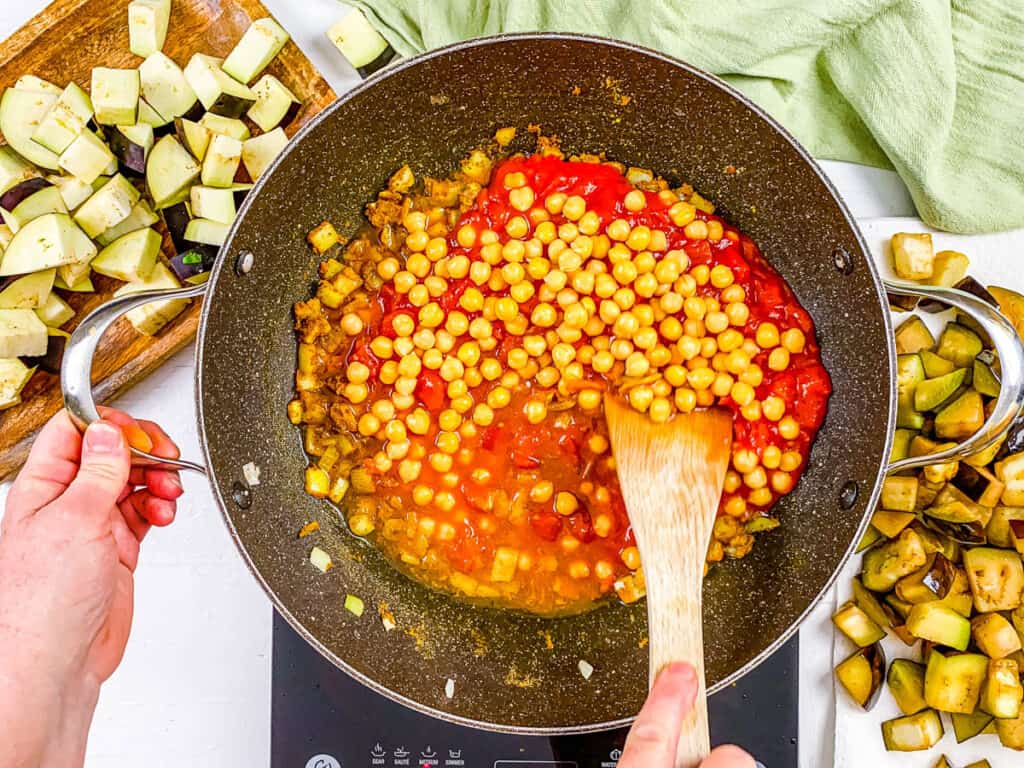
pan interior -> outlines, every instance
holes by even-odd
[[[705,646],[709,687],[720,688],[784,641],[830,582],[854,542],[871,505],[887,451],[891,404],[891,344],[878,280],[848,213],[809,158],[767,118],[723,85],[670,59],[632,46],[580,37],[527,35],[471,42],[406,62],[345,96],[308,127],[251,196],[228,244],[206,304],[198,369],[202,430],[214,487],[239,548],[281,612],[331,661],[384,694],[437,716],[493,729],[528,732],[587,731],[619,724],[634,716],[645,697],[647,676],[645,605],[609,606],[578,617],[550,620],[470,606],[429,590],[397,573],[377,550],[352,537],[334,509],[303,494],[304,456],[297,431],[286,418],[296,356],[290,306],[311,294],[318,259],[305,244],[305,234],[324,219],[349,235],[360,225],[362,208],[404,161],[418,174],[448,175],[462,156],[504,126],[517,126],[525,150],[527,125],[538,124],[571,152],[606,152],[609,158],[651,169],[675,182],[687,181],[717,204],[724,216],[753,237],[813,317],[835,391],[801,484],[776,507],[784,526],[759,539],[750,557],[716,567],[705,582]],[[322,525],[316,543],[331,552],[336,567],[324,575],[306,559],[313,540],[295,538],[302,525],[316,518]],[[263,481],[244,510],[232,498],[249,460],[261,467]],[[360,620],[341,608],[346,593],[362,597],[369,609]],[[387,633],[375,613],[383,602],[394,612],[399,629]],[[252,252],[256,266],[244,276],[231,269],[241,251]],[[851,483],[857,499],[844,509],[839,497]],[[589,682],[577,670],[581,658],[596,667]],[[455,697],[444,694],[447,680],[455,680]]]

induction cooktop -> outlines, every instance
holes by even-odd
[[[627,729],[553,738],[500,734],[452,724],[410,710],[368,689],[325,660],[275,612],[273,630],[271,768],[617,768]],[[735,743],[744,747],[768,768],[795,768],[797,764],[798,704],[798,637],[794,637],[770,658],[736,684],[712,696],[709,703],[712,743]]]

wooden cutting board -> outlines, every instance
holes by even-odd
[[[23,74],[35,74],[62,87],[71,79],[88,90],[93,66],[137,67],[142,61],[128,50],[127,0],[57,0],[0,45],[0,90],[10,86]],[[140,335],[123,319],[107,333],[97,351],[92,377],[98,402],[108,401],[146,376],[195,337],[201,306],[197,300],[154,338]],[[259,0],[173,0],[169,30],[163,51],[183,68],[194,51],[225,57],[253,20],[271,15]],[[38,371],[23,391],[21,404],[0,413],[0,481],[18,469],[26,458],[33,436],[62,405],[58,376]],[[289,137],[336,98],[335,93],[294,43],[290,41],[266,70],[280,79],[304,103],[300,113],[286,129]],[[78,314],[62,328],[72,331],[79,318],[109,298],[121,282],[93,273],[96,294],[61,292]],[[169,258],[175,254],[168,235],[164,230],[164,254]]]

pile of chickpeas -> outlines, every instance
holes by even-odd
[[[479,484],[495,482],[489,471],[469,468],[473,459],[463,444],[500,419],[502,410],[515,406],[530,425],[545,423],[556,405],[570,403],[586,414],[599,414],[605,390],[618,391],[633,408],[659,423],[728,398],[742,420],[772,422],[781,441],[755,450],[736,443],[708,561],[746,555],[753,541],[744,525],[792,488],[805,456],[792,445],[803,429],[782,397],[756,393],[768,372],[784,372],[808,344],[803,330],[765,321],[752,326],[746,291],[728,264],[692,263],[685,249],[669,249],[670,232],[626,220],[654,204],[689,241],[739,242],[740,235],[671,190],[628,189],[620,200],[625,213],[606,222],[580,195],[555,192],[538,199],[524,172],[512,170],[499,177],[509,212],[500,226],[489,227],[470,217],[451,230],[442,208],[404,212],[404,260],[390,254],[376,262],[376,275],[412,308],[392,317],[389,328],[373,327],[365,307],[342,314],[338,326],[350,337],[363,337],[378,366],[350,358],[338,392],[359,411],[356,431],[379,442],[368,463],[377,474],[392,475],[411,488],[410,497],[416,507],[450,512],[459,506],[460,471]],[[561,516],[573,515],[581,505],[579,496],[540,479],[527,492],[531,504],[550,505]],[[418,402],[417,388],[426,374],[435,374],[443,386],[445,407],[433,413]],[[314,465],[307,471],[307,490],[315,496],[334,496],[327,472]],[[587,447],[615,470],[606,437],[594,433]],[[632,572],[641,566],[636,546],[622,549],[621,560]],[[373,519],[364,515],[351,527],[363,536],[375,529]],[[451,525],[445,522],[429,531],[443,540],[455,538]],[[597,515],[594,530],[601,537],[606,531]],[[457,284],[461,291],[456,302],[450,293]],[[431,482],[422,480],[429,466]]]

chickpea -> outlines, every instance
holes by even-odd
[[[577,221],[583,216],[586,211],[586,202],[583,197],[576,195],[567,197],[562,208],[562,214],[571,221]]]
[[[684,227],[684,235],[691,240],[703,240],[708,238],[708,227],[706,221],[697,219],[692,221]]]
[[[579,230],[583,235],[588,236],[595,235],[600,231],[601,221],[597,213],[588,210],[579,220],[578,224]]]
[[[563,193],[558,192],[549,195],[545,198],[544,207],[550,214],[555,215],[561,212],[567,200],[567,195]]]
[[[404,459],[399,464],[398,469],[398,473],[401,480],[406,483],[410,483],[414,482],[420,477],[422,470],[422,462],[410,459]],[[419,504],[424,505],[429,502],[429,498],[426,502],[416,502]]]
[[[393,280],[400,270],[400,266],[398,260],[393,257],[387,257],[378,262],[376,269],[379,276],[387,282]]]
[[[426,257],[432,262],[436,262],[445,257],[448,251],[446,240],[442,237],[434,237],[429,240],[425,249]]]
[[[629,223],[625,219],[619,218],[612,221],[606,228],[606,233],[611,240],[620,242],[624,241],[628,238],[631,228]]]
[[[723,488],[724,493],[734,493],[742,484],[742,477],[735,471],[730,469],[726,473]]]
[[[450,473],[454,462],[453,457],[449,454],[438,452],[429,455],[428,461],[431,467],[436,471],[440,473]],[[477,481],[477,476],[474,471],[473,479]],[[486,472],[486,470],[481,471]]]
[[[783,347],[793,354],[798,354],[804,351],[806,341],[804,333],[799,328],[791,328],[783,332],[781,338],[781,342]]]
[[[755,340],[758,346],[764,349],[770,349],[777,346],[780,340],[778,328],[774,323],[768,322],[762,322],[755,331]]]
[[[674,224],[678,227],[684,227],[694,220],[696,213],[696,207],[689,203],[680,201],[672,205],[669,209],[669,215]]]
[[[766,487],[768,480],[767,475],[763,467],[758,466],[749,473],[744,474],[744,484],[749,488],[755,490]]]
[[[529,400],[524,407],[524,412],[529,423],[536,424],[543,422],[547,415],[547,406],[543,401],[537,400]]]
[[[648,409],[648,414],[652,421],[656,423],[665,423],[671,418],[673,411],[672,403],[666,397],[654,397]]]
[[[651,238],[651,230],[646,226],[641,225],[633,227],[626,241],[626,245],[633,251],[642,251],[648,248]]]
[[[627,400],[634,409],[640,412],[646,412],[650,406],[654,399],[654,393],[650,387],[641,385],[630,389],[627,396]]]
[[[759,387],[763,381],[763,372],[760,367],[752,363],[739,377],[740,380],[752,387]]]
[[[768,362],[768,368],[773,371],[784,371],[789,367],[790,361],[790,354],[789,350],[781,346],[773,349],[769,355]]]
[[[573,514],[579,509],[579,501],[573,493],[562,491],[556,494],[554,505],[555,510],[559,515],[566,516]]]
[[[509,390],[501,385],[491,390],[487,396],[487,404],[493,409],[497,409],[505,407],[509,405],[511,398],[511,394]]]
[[[637,212],[643,210],[647,207],[647,202],[645,194],[640,190],[634,189],[625,194],[624,203],[626,209],[632,212]]]
[[[697,286],[703,286],[709,283],[710,277],[710,268],[705,264],[701,264],[694,267],[691,271],[691,275],[696,283]]]
[[[779,494],[785,494],[790,492],[794,485],[792,476],[789,472],[781,471],[776,471],[771,473],[771,487],[773,491]]]
[[[782,398],[772,395],[762,401],[762,409],[764,417],[770,421],[776,422],[780,420],[785,413],[785,402]]]
[[[724,511],[731,517],[737,518],[743,516],[747,510],[747,501],[741,496],[732,496],[724,503]]]
[[[620,554],[620,558],[625,566],[631,570],[636,571],[641,565],[639,549],[636,546],[624,548]]]
[[[713,394],[717,397],[725,397],[729,395],[734,381],[732,377],[728,373],[722,372],[717,373],[710,389]]]
[[[412,496],[413,502],[419,506],[426,506],[432,502],[434,497],[434,492],[429,486],[423,485],[418,485],[413,489]]]
[[[717,352],[717,339],[710,337],[703,337],[700,342],[700,353],[702,357],[709,359],[713,357]]]
[[[787,440],[794,440],[800,435],[800,424],[791,416],[786,416],[778,422],[778,429],[780,436]]]
[[[424,435],[428,432],[430,425],[430,417],[427,411],[422,408],[417,408],[405,417],[405,423],[409,432],[418,435]]]
[[[722,264],[712,267],[710,274],[710,281],[713,286],[720,289],[724,289],[733,284],[735,278],[732,269],[726,265]]]
[[[762,411],[761,402],[757,400],[754,400],[747,405],[742,407],[740,412],[744,419],[752,422],[760,420],[762,416]]]
[[[779,467],[782,471],[792,472],[798,469],[802,463],[803,459],[799,452],[793,451],[785,451],[782,455]]]
[[[731,325],[739,327],[745,326],[749,319],[749,307],[743,303],[728,303],[725,308],[725,313],[728,318]]]
[[[736,381],[732,386],[729,395],[741,408],[748,405],[753,402],[756,395],[755,391],[750,385],[740,381]]]
[[[602,396],[600,391],[593,389],[585,389],[580,391],[577,397],[577,404],[585,411],[591,411],[597,409],[601,404],[602,400]]]
[[[589,566],[584,560],[576,560],[571,563],[568,568],[568,573],[573,579],[580,580],[589,577],[591,571]]]
[[[729,321],[728,316],[723,312],[717,310],[712,312],[708,312],[704,319],[705,326],[708,332],[714,334],[719,334],[726,330],[729,326]]]
[[[535,198],[534,190],[526,185],[509,191],[509,203],[512,208],[518,211],[524,212],[529,211],[533,205]]]
[[[554,492],[554,488],[552,483],[548,481],[539,481],[530,488],[529,495],[531,501],[537,503],[542,503],[546,502],[552,498]]]
[[[773,495],[769,488],[766,487],[750,491],[747,496],[748,504],[757,507],[767,507],[773,502]]]
[[[413,252],[420,252],[424,251],[430,239],[429,235],[425,230],[420,230],[409,234],[406,238],[405,243],[407,248]]]

